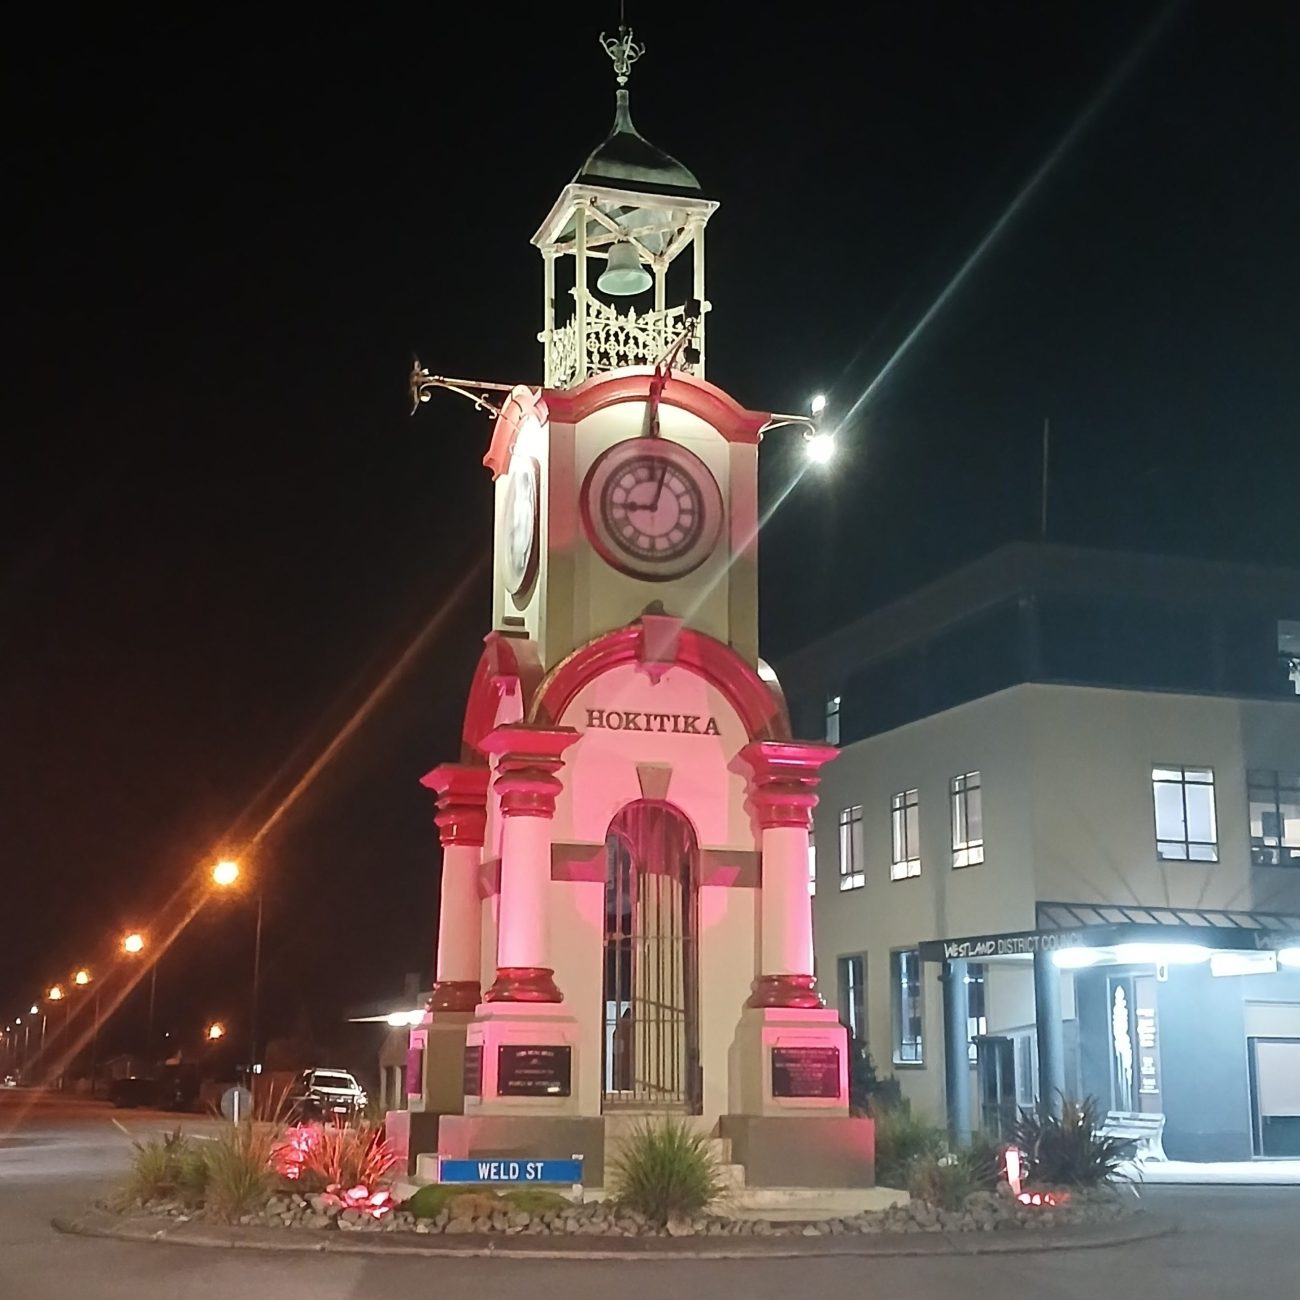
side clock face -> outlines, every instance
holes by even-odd
[[[715,548],[723,522],[723,502],[718,484],[702,460],[684,447],[662,438],[636,438],[615,445],[596,458],[582,487],[582,514],[590,540],[605,560],[619,570],[645,580],[661,581],[679,578],[695,570]]]
[[[499,526],[499,543],[503,561],[502,572],[508,591],[520,607],[524,604],[535,577],[537,568],[538,479],[539,473],[537,462],[531,457],[515,454],[511,459],[507,475]]]

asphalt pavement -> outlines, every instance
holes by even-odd
[[[49,1226],[54,1215],[72,1216],[110,1188],[126,1162],[129,1140],[112,1124],[115,1117],[133,1131],[172,1127],[173,1116],[115,1112],[100,1104],[21,1090],[0,1090],[0,1300],[324,1300],[374,1300],[400,1295],[476,1297],[524,1296],[528,1300],[662,1299],[667,1294],[782,1300],[812,1296],[938,1300],[998,1293],[1059,1300],[1173,1300],[1285,1300],[1300,1293],[1300,1187],[1149,1188],[1144,1194],[1156,1212],[1180,1224],[1177,1234],[1130,1246],[981,1257],[879,1258],[563,1261],[343,1256],[214,1249],[64,1236]],[[186,1119],[186,1127],[204,1127],[204,1121]]]

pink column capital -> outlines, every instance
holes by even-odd
[[[486,823],[486,804],[489,772],[487,767],[444,762],[421,779],[421,784],[434,791],[437,798],[435,821],[439,829],[441,842],[444,848],[454,845],[483,846]]]
[[[739,756],[751,769],[749,799],[761,829],[793,827],[805,830],[811,829],[813,809],[819,801],[816,792],[822,766],[838,757],[839,749],[826,744],[763,740],[752,742],[739,752]]]
[[[554,816],[557,797],[563,787],[555,774],[562,768],[564,751],[579,739],[579,732],[569,727],[541,727],[528,724],[516,723],[500,726],[487,735],[481,743],[483,750],[497,757],[496,776],[493,786],[500,799],[501,814],[505,818],[520,816],[550,819]]]

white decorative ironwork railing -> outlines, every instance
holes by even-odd
[[[613,306],[592,298],[587,303],[585,358],[579,356],[576,316],[552,331],[548,361],[549,383],[558,388],[568,387],[593,375],[632,366],[652,366],[660,361],[687,328],[686,305],[638,314],[634,306],[622,314]],[[695,374],[695,364],[678,361],[675,369]]]

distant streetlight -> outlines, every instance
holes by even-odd
[[[155,1014],[157,971],[158,961],[156,957],[150,965],[150,986],[146,1043],[146,1051],[151,1053],[152,1049]],[[121,945],[124,952],[133,956],[141,954],[146,946],[145,936],[140,932],[132,931],[124,936]]]
[[[47,996],[49,1000],[57,1002],[64,999],[65,995],[61,985],[54,985],[49,990]]]
[[[263,922],[263,889],[258,884],[251,999],[250,1028],[250,1049],[249,1067],[251,1071],[257,1057],[257,1028],[260,974],[260,956]],[[214,884],[222,889],[229,889],[241,879],[241,866],[233,860],[221,860],[212,868],[211,877]]]
[[[214,1042],[225,1036],[225,1026],[220,1022],[213,1022],[206,1028],[206,1038],[210,1041]]]
[[[90,972],[85,968],[80,968],[75,973],[73,977],[73,983],[77,986],[84,987],[90,984],[92,978]]]
[[[32,1005],[29,1010],[29,1014],[34,1015],[39,1014],[39,1009],[37,1005]]]
[[[211,878],[214,884],[221,888],[231,888],[239,879],[241,874],[239,864],[231,860],[222,860],[215,864],[211,873]]]

